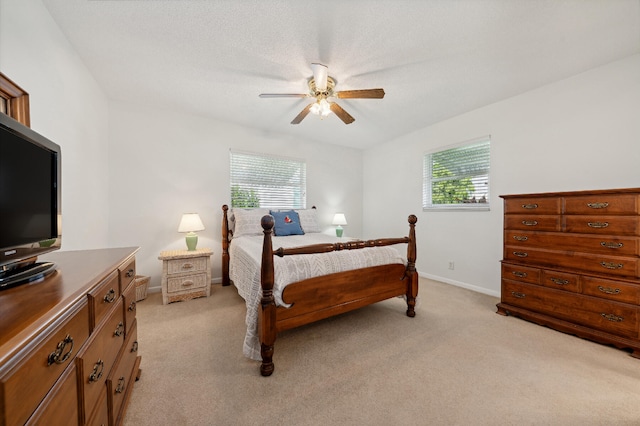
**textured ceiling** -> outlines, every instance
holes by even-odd
[[[272,0],[175,0],[171,1],[153,0],[42,0],[52,16],[109,98],[206,116],[271,133],[286,133],[300,138],[364,149],[457,115],[635,53],[640,52],[640,0],[431,0],[415,1],[389,0],[350,1]],[[259,99],[259,93],[307,93],[312,61],[324,63],[337,82],[336,90],[385,88],[385,99],[345,99],[337,102],[357,120],[348,126],[332,115],[323,120],[310,114],[300,125],[288,124],[310,101],[306,99]]]

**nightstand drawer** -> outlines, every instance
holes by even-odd
[[[201,274],[195,274],[184,277],[177,277],[168,279],[168,292],[170,293],[201,288],[205,288],[207,285],[207,276],[206,272]]]
[[[172,275],[175,274],[186,273],[190,273],[202,271],[206,271],[207,265],[207,258],[203,257],[197,257],[199,258],[182,259],[168,260],[168,274]]]

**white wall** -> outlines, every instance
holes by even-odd
[[[108,149],[108,103],[101,90],[69,44],[40,1],[0,0],[0,71],[29,93],[32,129],[62,146],[62,199],[63,227],[62,250],[106,247],[108,239]]]
[[[497,196],[508,194],[633,187],[640,187],[640,55],[636,55],[439,123],[367,151],[364,155],[364,236],[373,236],[380,224],[394,223],[396,232],[404,231],[406,214],[415,213],[418,217],[417,231],[418,247],[417,269],[424,275],[494,295],[500,292],[500,260],[502,256],[502,200]],[[492,144],[491,179],[491,212],[422,212],[421,204],[422,184],[422,159],[425,151],[476,138],[485,135],[491,135]],[[455,261],[455,270],[448,270],[449,261]],[[381,175],[380,170],[392,171]]]
[[[161,250],[185,249],[184,236],[176,231],[183,212],[196,212],[200,214],[206,229],[199,233],[199,247],[213,247],[213,280],[221,280],[221,205],[230,203],[229,162],[229,150],[233,149],[305,159],[307,163],[307,204],[318,208],[319,215],[328,232],[332,232],[330,224],[335,211],[344,211],[349,222],[345,235],[360,236],[362,227],[362,151],[312,143],[275,134],[268,134],[230,124],[178,112],[114,101],[110,103],[110,132],[109,245],[114,246],[141,246],[137,259],[138,274],[152,276],[151,287],[160,287],[161,263],[157,258]]]

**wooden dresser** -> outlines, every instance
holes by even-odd
[[[43,260],[57,263],[57,271],[42,281],[0,291],[0,426],[31,424],[62,425],[116,425],[121,423],[134,382],[139,376],[140,358],[137,354],[135,278],[135,248],[58,252],[43,256]]]
[[[640,296],[640,188],[624,189],[501,196],[504,200],[504,251],[502,263],[502,280],[501,303],[497,304],[499,314],[517,316],[558,330],[603,343],[632,350],[632,356],[640,358],[639,312]]]

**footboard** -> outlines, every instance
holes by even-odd
[[[329,317],[397,296],[405,295],[407,303],[407,316],[415,317],[415,302],[418,291],[418,276],[415,268],[416,252],[415,225],[418,217],[410,215],[408,219],[410,230],[408,237],[346,242],[330,244],[319,244],[293,248],[273,250],[272,243],[273,218],[268,215],[262,218],[261,224],[264,231],[261,271],[262,298],[259,314],[259,327],[262,362],[260,369],[262,376],[269,376],[274,372],[273,355],[275,339],[278,332]],[[384,265],[342,272],[309,279],[291,284],[284,289],[282,297],[285,303],[292,304],[291,308],[276,307],[273,291],[274,279],[274,255],[282,257],[293,255],[323,253],[342,250],[355,250],[370,247],[381,247],[402,243],[407,243],[407,265],[397,264]]]

